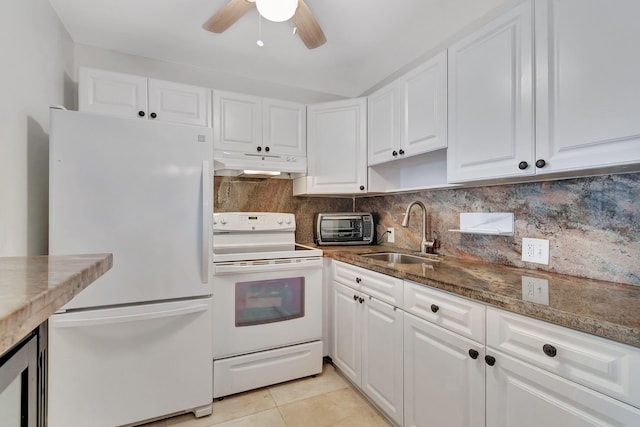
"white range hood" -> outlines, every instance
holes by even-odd
[[[265,177],[291,179],[306,175],[307,165],[307,161],[306,157],[286,155],[256,154],[214,150],[214,175],[219,176],[228,176]]]

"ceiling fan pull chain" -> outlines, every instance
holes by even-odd
[[[256,43],[259,47],[263,47],[264,45],[263,40],[262,42],[262,38],[261,23],[262,17],[259,12],[258,15],[258,39]]]

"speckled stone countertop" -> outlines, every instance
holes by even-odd
[[[414,253],[386,246],[333,247],[322,246],[323,255],[384,274],[413,281],[456,294],[513,312],[542,320],[640,348],[640,286],[627,285],[527,269],[475,262],[441,256],[439,262],[424,264],[387,264],[363,257],[358,254],[377,252],[391,252]],[[522,276],[548,280],[549,305],[523,300]]]
[[[81,291],[111,268],[113,264],[112,254],[88,254],[78,255],[23,257],[0,257],[0,355],[12,347]]]

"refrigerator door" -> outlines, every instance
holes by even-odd
[[[67,309],[104,306],[208,295],[212,293],[209,277],[212,198],[210,165],[212,161],[212,134],[209,128],[104,116],[51,109],[50,168],[50,197],[49,254],[114,253],[113,269],[63,307]]]
[[[194,409],[201,416],[211,412],[212,395],[211,326],[211,297],[194,300],[57,314],[49,318],[49,372],[48,427],[112,427]]]

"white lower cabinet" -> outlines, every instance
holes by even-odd
[[[332,289],[333,317],[332,333],[333,337],[332,358],[334,365],[394,422],[403,426],[403,318],[402,311],[392,305],[382,301],[355,288],[377,275],[376,283],[382,284],[386,281],[402,286],[401,280],[373,272],[368,272],[368,278],[361,278],[352,288],[336,280],[336,263],[339,271],[343,272],[351,267],[347,264],[334,261]],[[362,269],[354,268],[354,273],[361,273]]]
[[[361,387],[365,394],[383,410],[389,417],[400,425],[403,424],[403,319],[402,312],[395,307],[370,297],[366,296],[363,305],[361,332],[362,344],[362,370]]]
[[[357,386],[397,425],[408,427],[548,427],[640,426],[640,349],[492,307],[420,284],[395,278],[337,261],[332,261],[332,321],[333,347],[331,355],[335,366]],[[387,303],[378,298],[389,298]]]
[[[484,345],[471,340],[407,313],[404,313],[404,426],[419,427],[441,426],[454,427],[483,427],[485,420],[485,374]]]
[[[346,377],[356,384],[360,384],[361,372],[361,308],[357,301],[361,294],[348,287],[333,281],[333,296],[332,300],[333,306],[333,350],[332,359],[336,367],[338,367]]]
[[[487,350],[496,357],[496,364],[492,367],[487,367],[486,391],[487,397],[487,412],[486,425],[493,427],[518,427],[565,426],[577,427],[600,426],[640,426],[640,410],[592,390],[501,353]]]
[[[487,312],[487,356],[495,359],[495,364],[486,367],[487,426],[500,427],[569,426],[573,427],[602,426],[640,426],[640,384],[640,349],[635,348],[523,316],[488,307]]]

